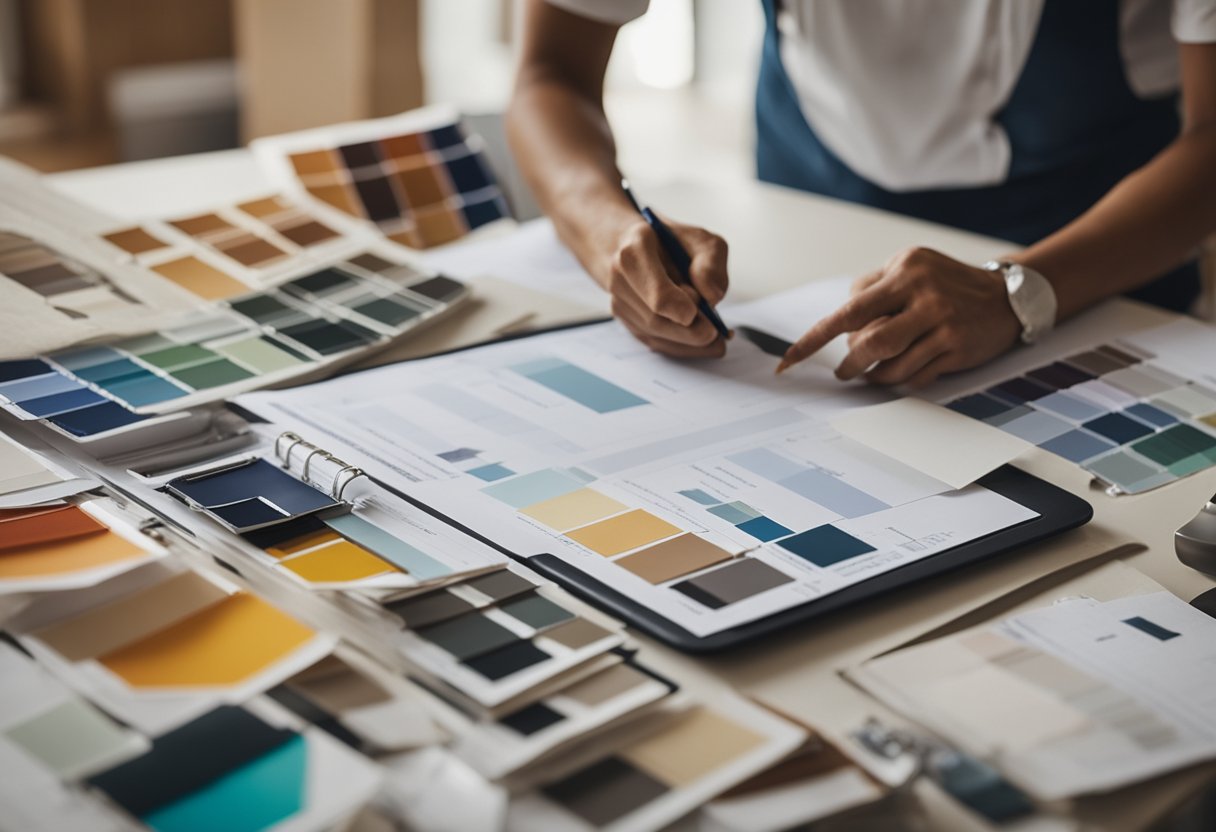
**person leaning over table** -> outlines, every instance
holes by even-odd
[[[981,364],[1109,296],[1121,293],[1183,312],[1199,294],[1196,246],[1216,228],[1216,0],[763,0],[766,28],[755,106],[758,178],[1013,241],[1028,248],[984,269],[920,247],[902,252],[855,283],[849,302],[812,326],[790,350],[781,366],[806,359],[838,334],[849,333],[851,350],[835,372],[842,380],[863,375],[874,383],[924,385],[943,374]],[[521,64],[508,114],[509,137],[526,176],[561,237],[596,281],[611,293],[613,312],[635,336],[657,352],[691,358],[723,355],[726,346],[694,305],[690,290],[671,283],[655,236],[622,193],[613,139],[602,105],[602,83],[618,26],[644,12],[649,0],[526,0]],[[715,306],[727,292],[727,246],[708,230],[672,222],[692,258],[691,282]]]

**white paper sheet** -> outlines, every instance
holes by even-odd
[[[1160,592],[1099,603],[1090,599],[1073,599],[1011,617],[1002,623],[972,630],[874,659],[849,675],[889,704],[967,750],[991,761],[1014,781],[1044,801],[1111,790],[1216,756],[1216,703],[1211,670],[1216,664],[1216,621],[1167,592]]]
[[[833,421],[833,426],[841,433],[911,467],[948,484],[955,489],[968,485],[1030,449],[1030,443],[982,422],[967,417],[941,406],[914,398],[906,398],[853,411]]]

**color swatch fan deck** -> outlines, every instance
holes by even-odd
[[[477,229],[510,216],[504,197],[489,167],[480,137],[466,135],[457,115],[437,107],[394,117],[259,139],[251,147],[286,190],[307,195],[346,214],[371,222],[390,240],[419,249],[452,242]]]

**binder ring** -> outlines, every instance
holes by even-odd
[[[320,454],[329,459],[333,459],[332,455],[320,448],[313,446],[307,446],[313,448],[305,457],[302,469],[302,477],[303,481],[308,482],[310,464],[313,457]]]
[[[295,446],[302,444],[306,444],[303,438],[293,432],[285,432],[276,437],[274,450],[276,455],[281,461],[281,468],[290,469],[290,455]],[[280,442],[286,439],[289,443],[286,448],[285,452],[280,452]]]
[[[334,491],[331,496],[337,501],[342,502],[344,491],[349,484],[360,477],[367,476],[360,468],[348,465],[335,475],[334,484]],[[349,473],[349,476],[338,486],[339,479],[342,475]]]

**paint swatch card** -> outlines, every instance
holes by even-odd
[[[448,740],[449,735],[441,723],[451,724],[458,719],[456,711],[403,677],[394,676],[382,668],[352,653],[330,656],[266,693],[269,697],[295,715],[354,748],[380,752],[397,751],[437,744]]]
[[[68,346],[83,341],[138,334],[198,307],[195,300],[137,264],[113,261],[107,248],[92,232],[113,222],[111,218],[65,196],[44,184],[38,173],[9,160],[0,160],[0,292],[6,300],[0,307],[0,359],[15,359]]]
[[[150,563],[167,555],[165,548],[138,529],[129,518],[107,499],[98,499],[79,504],[62,504],[0,510],[0,594],[64,590],[91,586]]]
[[[488,723],[467,725],[458,734],[452,746],[454,753],[488,779],[499,780],[575,744],[594,743],[596,737],[646,713],[677,690],[676,684],[630,661],[626,661],[580,679],[539,700],[507,713]]]
[[[452,242],[477,229],[509,217],[505,199],[488,164],[480,137],[467,135],[456,113],[446,108],[427,108],[388,118],[345,124],[254,140],[250,147],[273,179],[292,194],[302,194],[343,213],[369,223],[394,242],[418,249]]]
[[[849,677],[887,704],[981,759],[991,760],[1013,783],[1044,801],[1108,791],[1216,756],[1216,717],[1211,706],[1211,667],[1216,650],[1216,620],[1169,593],[1163,591],[1101,602],[1088,598],[1072,598],[876,658],[849,672]]]
[[[0,433],[0,509],[31,506],[76,494],[95,485],[91,480],[79,479],[72,473],[43,455],[26,448],[5,433]]]
[[[311,729],[300,732],[267,720],[242,707],[222,706],[155,738],[148,753],[90,778],[90,787],[148,827],[163,832],[218,828],[249,830],[325,828],[358,809],[374,792],[381,778],[374,764],[322,733]]]
[[[32,660],[9,645],[0,643],[0,742],[16,746],[41,766],[64,780],[73,781],[110,767],[145,752],[149,745],[142,736],[119,725],[71,692]]]
[[[225,582],[185,570],[109,602],[60,617],[21,634],[21,641],[34,655],[126,722],[154,733],[206,709],[218,701],[259,692],[319,660],[331,650],[337,638],[320,634],[265,600]]]
[[[253,458],[169,480],[164,489],[191,507],[204,512],[229,530],[237,533],[246,532],[323,512],[345,511],[346,507],[331,495],[304,482],[265,459]]]
[[[567,673],[623,643],[623,633],[614,625],[562,595],[537,587],[521,592],[513,573],[497,573],[470,582],[482,588],[460,593],[454,589],[390,605],[388,609],[406,620],[413,620],[417,629],[407,629],[396,639],[398,647],[407,658],[437,680],[463,693],[484,709],[500,709],[557,676]],[[503,593],[490,604],[479,606],[468,599],[498,591]]]
[[[660,829],[720,793],[765,769],[798,747],[805,738],[805,732],[740,698],[731,696],[711,705],[700,705],[672,717],[641,738],[629,740],[612,753],[546,783],[538,791],[516,799],[511,804],[507,827],[511,830],[578,830],[602,829],[615,831]]]

